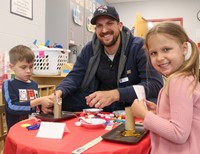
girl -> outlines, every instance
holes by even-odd
[[[193,41],[189,39],[186,33],[182,28],[182,27],[174,23],[164,22],[153,27],[146,36],[145,42],[145,46],[148,51],[148,56],[154,68],[164,76],[165,85],[160,91],[158,99],[157,106],[150,102],[147,102],[149,112],[141,101],[135,100],[131,107],[134,116],[144,119],[144,127],[151,131],[151,154],[200,154],[200,147],[198,143],[200,139],[200,135],[198,133],[200,130],[200,85],[198,81],[199,77],[199,55],[197,46]],[[191,46],[192,51],[189,51],[189,46]],[[151,112],[152,108],[155,112]]]

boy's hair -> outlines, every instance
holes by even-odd
[[[34,61],[35,56],[33,51],[28,47],[23,45],[18,45],[14,47],[9,51],[9,53],[10,63],[14,65],[19,61],[21,62],[21,61],[25,60],[29,63]]]

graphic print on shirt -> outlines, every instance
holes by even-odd
[[[19,89],[19,101],[22,102],[30,100],[32,100],[38,97],[38,92],[36,90],[32,89]]]

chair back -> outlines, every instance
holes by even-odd
[[[5,115],[6,117],[5,112],[5,104],[0,104],[0,141],[5,141],[5,139],[7,134],[6,119]]]

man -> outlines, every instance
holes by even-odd
[[[56,95],[63,98],[62,109],[70,111],[82,111],[82,109],[90,107],[102,108],[106,111],[112,112],[111,111],[124,109],[126,105],[132,103],[137,97],[132,85],[144,85],[147,99],[155,98],[156,100],[159,91],[162,86],[162,79],[160,75],[156,73],[154,69],[150,66],[147,76],[146,71],[146,56],[143,47],[143,39],[139,38],[133,36],[128,28],[124,27],[122,22],[120,22],[119,16],[114,7],[108,6],[101,6],[94,11],[94,16],[91,21],[91,24],[96,25],[95,29],[95,33],[92,39],[92,41],[88,42],[82,50],[75,63],[72,71],[67,76],[58,86],[56,91]]]

